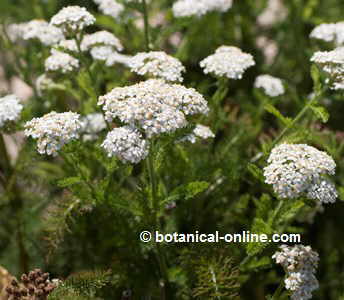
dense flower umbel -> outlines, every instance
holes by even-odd
[[[144,159],[148,154],[148,145],[147,141],[143,139],[142,134],[136,129],[132,127],[128,126],[116,128],[107,134],[105,141],[101,145],[105,150],[108,154],[109,157],[116,156],[123,162],[137,163]]]
[[[12,121],[16,121],[20,116],[20,114],[23,108],[23,107],[16,95],[8,95],[0,99],[0,128],[2,127],[8,122]]]
[[[79,114],[71,112],[58,113],[54,112],[51,112],[40,118],[35,118],[25,124],[25,135],[30,136],[35,139],[38,139],[38,151],[40,154],[44,154],[56,156],[58,151],[67,143],[74,139],[77,139],[79,136],[79,132],[81,128],[81,123],[79,120]]]
[[[312,292],[317,289],[319,285],[315,275],[319,259],[318,253],[312,250],[310,246],[297,245],[293,246],[282,245],[280,247],[281,251],[275,253],[272,257],[277,263],[282,265],[288,277],[285,280],[285,287],[292,292],[291,299],[294,300],[307,300],[312,298]]]
[[[152,51],[147,53],[139,53],[131,58],[129,65],[132,71],[140,75],[149,75],[153,77],[165,79],[167,81],[175,82],[176,81],[183,82],[182,72],[185,72],[185,68],[179,60],[161,51]]]
[[[94,47],[99,46],[110,46],[114,48],[114,50],[121,51],[123,50],[123,47],[121,43],[117,37],[108,31],[102,30],[103,31],[99,31],[92,34],[85,35],[81,44],[82,49],[85,50],[89,50]]]
[[[62,29],[64,33],[71,34],[81,31],[86,27],[90,25],[94,24],[95,20],[94,16],[87,11],[86,8],[78,6],[69,6],[61,9],[57,14],[53,16],[50,23],[53,25]]]
[[[216,76],[221,77],[225,77],[233,79],[241,79],[245,71],[250,67],[255,65],[252,55],[242,52],[239,48],[232,46],[221,46],[216,50],[215,54],[209,56],[200,62],[200,66],[204,69],[205,74],[211,73]]]
[[[330,181],[326,179],[321,178],[314,181],[310,187],[307,192],[307,196],[308,198],[317,200],[321,202],[322,203],[333,203],[337,200],[338,194],[335,185]]]
[[[49,46],[53,45],[64,39],[62,31],[58,28],[49,24],[49,23],[43,20],[33,20],[27,23],[15,24],[11,24],[8,28],[8,32],[10,37],[14,42],[18,39],[28,40],[35,39],[39,40],[43,45]]]
[[[112,17],[115,18],[119,17],[122,12],[123,12],[124,8],[124,6],[116,1],[114,0],[94,0],[94,2],[98,5],[98,9],[104,14]]]
[[[279,96],[284,94],[285,91],[281,79],[268,75],[261,75],[256,78],[254,85],[257,88],[262,88],[267,95],[273,97]]]
[[[312,38],[322,40],[328,42],[333,42],[337,45],[343,45],[344,43],[344,22],[340,22],[336,23],[329,23],[321,24],[315,27],[311,33],[310,36]]]
[[[321,51],[315,52],[311,59],[311,61],[316,63],[322,68],[324,72],[326,72],[333,83],[331,87],[333,89],[344,89],[344,47],[340,47],[330,51]]]
[[[176,17],[198,16],[199,17],[209,12],[214,11],[225,12],[231,8],[233,0],[179,0],[173,4],[173,12]]]
[[[196,142],[198,138],[203,139],[214,138],[215,136],[215,135],[211,130],[209,127],[199,124],[197,124],[193,131],[189,134],[181,139],[181,141],[188,141],[192,143],[194,143]]]
[[[110,54],[108,58],[107,56],[106,65],[108,66],[112,66],[116,64],[121,64],[129,67],[132,56],[126,55],[121,54],[116,52],[114,52]]]
[[[272,150],[268,160],[268,166],[264,168],[265,182],[273,185],[273,188],[276,194],[282,198],[295,198],[307,192],[317,180],[321,179],[324,174],[334,175],[336,165],[333,159],[329,155],[324,152],[320,151],[313,147],[303,144],[282,144],[277,146]]]
[[[190,89],[178,84],[169,84],[162,80],[156,79],[151,79],[131,86],[113,89],[111,92],[99,98],[98,104],[103,106],[106,118],[110,121],[115,118],[117,118],[124,123],[134,126],[138,126],[145,131],[148,137],[162,133],[172,132],[187,125],[186,115],[200,114],[207,114],[209,110],[207,104],[202,95],[193,89]]]
[[[62,73],[67,73],[73,71],[78,68],[79,68],[79,60],[70,55],[66,53],[52,49],[51,52],[51,56],[48,57],[45,62],[45,69],[48,73],[49,71],[53,72],[58,71]]]

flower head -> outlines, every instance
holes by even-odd
[[[131,58],[129,65],[132,71],[140,75],[150,75],[154,77],[164,79],[164,80],[173,82],[177,81],[182,82],[183,80],[181,73],[185,72],[185,68],[179,60],[173,57],[168,55],[164,52],[160,51],[152,51],[147,53],[139,53]]]
[[[188,141],[192,143],[194,143],[198,140],[196,139],[203,139],[214,138],[215,136],[215,135],[211,130],[209,127],[199,124],[197,124],[193,131],[189,134],[181,139],[181,141]]]
[[[282,198],[295,198],[309,191],[317,180],[321,179],[323,175],[334,175],[336,165],[333,159],[326,153],[318,150],[314,147],[303,144],[281,144],[274,148],[273,149],[268,159],[268,166],[264,168],[265,182],[273,185],[273,188],[276,194]]]
[[[67,73],[73,71],[78,68],[79,68],[79,62],[77,59],[70,55],[66,53],[52,49],[51,54],[52,55],[48,57],[45,62],[45,70],[48,72],[60,71],[62,73]]]
[[[262,88],[267,95],[273,97],[279,96],[284,94],[285,90],[282,82],[281,79],[268,75],[261,75],[256,78],[254,85],[257,88]]]
[[[339,22],[337,23],[327,23],[321,24],[315,27],[312,31],[310,35],[310,37],[315,39],[322,40],[328,42],[333,42],[337,45],[343,45],[344,43],[344,22]]]
[[[209,12],[214,11],[225,12],[231,8],[233,0],[179,0],[173,4],[173,12],[175,17],[180,17],[197,16],[199,17]]]
[[[108,31],[102,30],[103,31],[99,31],[92,34],[85,35],[81,44],[81,48],[84,50],[89,50],[93,48],[93,47],[102,46],[110,46],[114,48],[114,50],[121,51],[123,50],[123,47],[121,43],[117,37]]]
[[[344,47],[340,47],[330,51],[321,51],[315,52],[311,59],[312,62],[314,62],[320,66],[324,72],[328,74],[329,78],[333,83],[331,87],[333,89],[344,89]]]
[[[63,8],[55,15],[51,18],[50,24],[62,29],[64,33],[70,34],[82,31],[87,26],[94,24],[95,20],[94,16],[87,11],[86,8],[78,6],[69,6]]]
[[[79,131],[81,128],[81,123],[79,120],[79,114],[71,112],[57,113],[53,111],[47,114],[40,118],[35,118],[25,124],[25,135],[30,136],[35,139],[38,139],[37,146],[38,144],[38,151],[40,154],[44,154],[56,156],[58,151],[67,143],[74,139],[77,139],[79,136]]]
[[[100,147],[103,147],[108,154],[109,157],[115,156],[119,158],[122,162],[138,163],[145,158],[148,154],[148,145],[147,141],[143,139],[142,134],[136,129],[132,127],[127,126],[116,128],[109,132],[106,138]]]
[[[105,15],[112,16],[110,17],[116,18],[120,16],[124,9],[124,6],[120,3],[114,0],[94,0],[94,2],[98,5],[98,9]]]
[[[16,95],[7,95],[7,96],[0,98],[0,128],[4,126],[7,122],[12,121],[16,121],[20,116],[20,114],[23,108],[23,107]]]
[[[233,79],[241,79],[245,71],[250,67],[255,65],[252,55],[242,52],[239,48],[231,46],[221,46],[216,50],[215,54],[209,56],[200,62],[200,66],[204,69],[205,74],[211,73],[219,77],[225,77]]]
[[[176,84],[169,84],[162,80],[152,79],[128,87],[116,88],[106,95],[99,98],[98,104],[102,105],[107,119],[111,121],[113,118],[117,118],[124,123],[129,125],[136,126],[143,129],[148,137],[162,133],[172,132],[187,125],[186,115],[200,114],[206,114],[209,109],[205,100],[196,90],[185,88],[184,86]]]
[[[292,291],[291,300],[307,300],[312,298],[312,292],[319,287],[319,285],[315,275],[319,259],[318,253],[312,250],[310,246],[297,245],[293,246],[284,245],[280,246],[281,251],[276,252],[272,257],[276,262],[277,264],[281,264],[287,274],[287,278],[285,280],[285,288]]]

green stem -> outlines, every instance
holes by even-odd
[[[296,123],[301,119],[312,105],[312,104],[318,100],[322,93],[318,93],[320,94],[316,95],[310,100],[308,102],[303,108],[297,115],[290,124],[285,127],[282,131],[275,139],[272,143],[270,147],[271,150],[284,136],[289,130],[293,128]]]
[[[282,294],[284,284],[283,281],[281,281],[278,287],[273,295],[270,300],[277,300],[280,298],[281,292]]]
[[[161,231],[162,227],[159,218],[159,199],[157,191],[157,180],[155,175],[154,164],[154,141],[152,141],[151,152],[146,161],[151,189],[152,205],[151,204],[152,210],[153,220],[153,231],[157,230]],[[168,270],[166,261],[165,256],[161,248],[160,243],[155,242],[157,258],[159,265],[161,275],[164,280],[160,283],[161,289],[161,299],[165,299],[166,292],[166,288],[169,283],[168,274]]]
[[[142,0],[142,10],[144,21],[144,25],[145,43],[145,47],[147,52],[150,51],[150,42],[149,25],[149,19],[147,5],[146,0]]]

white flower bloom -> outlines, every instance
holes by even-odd
[[[277,23],[282,21],[286,18],[288,11],[284,5],[282,0],[268,0],[267,5],[263,12],[259,15],[257,20],[258,24],[265,27],[269,27]]]
[[[76,42],[77,41],[69,39],[71,40],[63,40],[58,43],[57,48],[61,48],[63,52],[63,50],[73,52],[79,52],[79,50]],[[80,49],[81,51],[83,50],[81,49]]]
[[[126,65],[124,66],[129,66],[132,58],[132,56],[120,54],[116,52],[114,52],[110,54],[106,61],[106,65],[108,66],[112,66],[118,63],[121,64]]]
[[[115,18],[115,19],[119,17],[120,15],[124,10],[124,6],[116,1],[114,0],[94,0],[94,2],[98,5],[98,9],[105,15],[111,16],[111,17]]]
[[[183,82],[182,72],[185,72],[185,68],[179,60],[161,51],[152,51],[147,53],[145,52],[136,54],[130,61],[129,67],[130,67],[132,71],[140,75],[149,75],[153,77],[164,79],[164,80],[173,82],[176,81]]]
[[[318,282],[315,276],[317,266],[318,266],[319,257],[318,253],[312,250],[310,246],[296,245],[293,246],[284,245],[280,246],[281,251],[277,251],[272,257],[276,262],[277,264],[281,264],[287,274],[287,278],[285,280],[285,288],[292,291],[291,300],[307,300],[312,298],[312,292],[318,288],[319,286]]]
[[[52,55],[48,57],[45,62],[45,70],[48,72],[60,71],[62,73],[66,73],[71,72],[78,68],[79,68],[79,62],[77,59],[70,55],[66,53],[52,49],[51,54]]]
[[[255,65],[252,55],[242,52],[239,48],[231,46],[221,46],[216,50],[215,54],[209,56],[200,62],[200,66],[204,69],[205,74],[211,73],[217,76],[221,77],[225,77],[233,79],[241,79],[245,71],[250,67]]]
[[[81,118],[81,126],[82,126],[81,130],[84,134],[83,138],[85,139],[83,140],[93,140],[97,138],[97,134],[103,130],[107,127],[105,120],[102,114],[100,113],[91,113]]]
[[[60,28],[64,31],[62,32],[69,34],[81,31],[86,27],[95,23],[95,17],[87,11],[86,8],[78,6],[69,6],[61,9],[57,14],[52,17],[50,24]]]
[[[109,46],[96,46],[98,47],[93,47],[90,51],[90,53],[93,59],[97,60],[106,61],[110,56],[113,52],[113,48]]]
[[[138,163],[145,158],[148,154],[148,145],[147,141],[143,139],[142,134],[136,129],[132,127],[127,126],[116,128],[108,133],[106,138],[100,147],[103,147],[108,154],[109,157],[115,156],[119,158],[122,162]]]
[[[267,95],[273,97],[279,96],[284,94],[285,92],[283,84],[281,80],[281,79],[265,74],[266,75],[261,75],[256,78],[254,85],[257,88],[262,88]]]
[[[310,186],[307,192],[307,196],[308,198],[317,200],[321,202],[322,203],[335,203],[336,199],[337,199],[338,195],[335,185],[330,181],[326,179],[318,179]]]
[[[81,48],[84,50],[89,50],[94,47],[103,46],[110,46],[114,48],[114,49],[118,51],[122,51],[123,47],[121,43],[117,37],[111,33],[107,31],[103,30],[104,31],[99,31],[92,34],[85,35],[81,44]]]
[[[11,121],[15,121],[19,119],[23,106],[24,105],[20,104],[20,100],[14,95],[7,95],[7,96],[0,98],[0,128],[4,126],[7,122]]]
[[[314,182],[322,178],[324,174],[334,175],[336,165],[333,159],[329,155],[324,152],[320,151],[313,147],[303,144],[282,144],[273,148],[268,159],[268,166],[264,168],[265,183],[273,185],[273,188],[276,194],[282,198],[295,198],[308,191]]]
[[[55,26],[49,25],[49,23],[43,20],[34,20],[25,23],[17,24],[13,24],[9,25],[8,29],[8,33],[12,41],[15,41],[19,39],[27,40],[36,39],[40,41],[43,45],[49,46],[53,45],[64,39],[64,36],[61,30]]]
[[[197,124],[193,131],[189,134],[181,139],[180,141],[188,141],[192,143],[195,143],[197,140],[197,138],[203,139],[214,138],[215,136],[215,135],[211,130],[209,127],[199,124]]]
[[[40,118],[35,118],[25,124],[25,130],[24,132],[26,136],[30,136],[35,139],[38,139],[37,145],[39,149],[37,149],[40,154],[44,154],[56,156],[58,151],[67,143],[74,139],[77,139],[79,136],[79,131],[81,128],[81,123],[79,120],[79,114],[71,112],[57,113],[53,111],[47,114]]]
[[[180,17],[197,16],[199,17],[209,12],[214,11],[225,12],[232,7],[232,0],[179,0],[173,4],[173,12],[175,17]]]
[[[311,38],[322,40],[328,42],[333,42],[337,45],[343,45],[344,43],[344,22],[340,22],[336,23],[329,23],[321,24],[315,27],[312,31],[310,35]]]
[[[109,93],[99,98],[98,104],[103,106],[106,117],[109,121],[116,118],[129,125],[138,126],[145,131],[148,137],[162,133],[172,132],[187,125],[185,115],[202,114],[207,114],[209,110],[207,104],[202,95],[193,89],[189,89],[177,84],[169,84],[162,80],[152,79],[128,87],[116,88]]]
[[[329,75],[329,79],[334,82],[331,86],[332,89],[344,89],[344,47],[340,47],[330,51],[321,51],[315,52],[311,59],[311,61],[319,65],[323,70],[323,71]]]

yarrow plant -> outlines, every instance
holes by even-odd
[[[79,137],[79,132],[82,126],[77,113],[70,112],[60,113],[52,112],[47,114],[40,118],[35,118],[25,124],[25,135],[33,138],[38,140],[37,143],[38,148],[37,149],[40,154],[45,154],[54,156],[58,155],[58,151],[67,143]]]
[[[200,62],[200,66],[204,69],[204,73],[206,74],[210,73],[216,76],[221,77],[226,77],[232,79],[241,79],[245,71],[249,68],[255,65],[252,55],[242,52],[242,50],[236,47],[232,46],[221,46],[216,50],[215,54],[211,55]]]
[[[336,165],[333,159],[326,153],[318,150],[314,147],[303,144],[282,144],[277,146],[272,150],[268,159],[268,166],[264,168],[265,183],[272,184],[275,192],[280,198],[293,198],[300,197],[301,195],[310,191],[309,195],[325,203],[334,201],[328,201],[326,197],[322,197],[325,193],[318,188],[318,181],[322,179],[325,174],[334,175]]]
[[[318,253],[312,250],[310,246],[297,245],[293,246],[284,245],[280,246],[281,251],[277,251],[272,257],[276,263],[282,265],[287,275],[285,281],[285,287],[292,292],[291,297],[292,300],[307,300],[312,298],[312,292],[317,289],[319,285],[315,275],[319,259]]]
[[[18,120],[20,117],[21,111],[23,110],[23,106],[17,96],[13,95],[7,95],[7,96],[0,98],[0,128],[4,127],[5,124],[9,122]]]
[[[343,298],[342,277],[343,243],[340,238],[342,217],[344,132],[341,115],[344,83],[344,39],[340,0],[302,2],[274,0],[241,1],[229,0],[114,0],[72,1],[44,0],[40,1],[2,0],[0,6],[0,192],[0,298],[65,300],[124,299],[250,299],[291,300],[320,299],[337,300]],[[234,248],[230,244],[201,242],[202,236],[212,233],[239,233],[243,239]],[[198,243],[156,243],[151,234],[171,236],[175,233],[193,233],[200,238]],[[246,242],[249,234],[280,235],[280,242],[272,240]],[[28,272],[35,264],[61,278],[53,282],[40,270]],[[8,267],[13,273],[13,277],[3,268]],[[317,264],[322,271],[316,276]]]
[[[179,0],[173,4],[173,12],[176,17],[200,16],[204,15],[209,12],[214,11],[225,12],[231,8],[233,0]]]
[[[254,86],[257,88],[262,88],[267,95],[271,97],[276,97],[284,94],[285,90],[282,82],[281,79],[266,74],[264,75],[259,75],[255,80]]]
[[[146,53],[139,53],[132,57],[129,64],[131,71],[136,73],[140,75],[150,75],[157,78],[165,79],[166,81],[177,82],[183,82],[182,74],[185,70],[185,68],[179,60],[160,51],[153,51]]]

